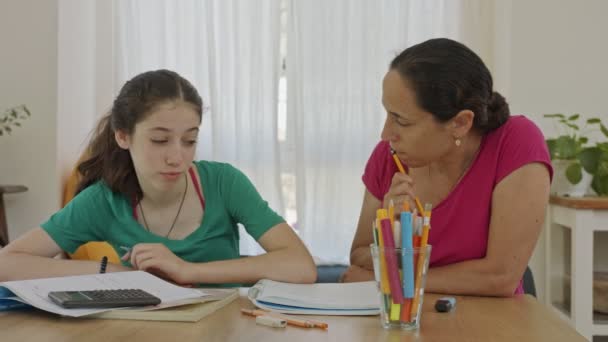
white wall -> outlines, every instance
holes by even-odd
[[[14,239],[28,230],[39,225],[60,207],[62,180],[72,168],[84,146],[90,132],[98,118],[110,108],[113,96],[112,1],[81,0],[28,1],[14,0],[3,0],[0,4],[0,40],[3,44],[0,61],[0,108],[26,103],[32,112],[32,117],[11,136],[0,138],[0,184],[22,184],[29,188],[28,192],[5,196],[10,238]]]
[[[29,228],[37,226],[57,208],[59,196],[59,185],[52,180],[57,179],[56,158],[57,154],[56,149],[57,67],[57,10],[58,2],[54,0],[1,0],[0,5],[0,40],[1,44],[0,61],[0,109],[19,104],[26,104],[32,112],[32,117],[28,120],[10,136],[0,137],[0,184],[20,184],[29,187],[29,192],[4,196],[8,218],[9,232],[13,238]]]
[[[608,22],[605,17],[608,12],[608,1],[598,0],[513,0],[506,5],[510,11],[510,29],[499,28],[498,32],[510,39],[510,49],[502,51],[508,55],[502,67],[509,71],[498,74],[509,78],[503,77],[496,82],[505,86],[512,112],[525,114],[534,120],[548,137],[555,133],[552,125],[542,119],[542,114],[555,112],[576,113],[600,117],[608,124],[608,107],[606,106],[608,71],[606,64],[608,60]],[[542,298],[544,287],[544,246],[542,237],[530,263],[535,277],[537,290]]]

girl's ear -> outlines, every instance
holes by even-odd
[[[127,150],[129,149],[130,143],[129,135],[123,131],[119,130],[116,130],[114,135],[117,143],[120,148]]]

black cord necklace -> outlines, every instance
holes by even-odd
[[[185,175],[185,181],[186,183],[184,193],[181,200],[177,213],[170,228],[168,232],[165,236],[165,238],[169,238],[168,237],[174,228],[176,222],[182,209],[183,204],[185,200],[186,195],[188,188],[188,182],[187,175]],[[139,205],[140,209],[146,230],[150,231],[149,226],[146,219],[141,201],[140,200]]]

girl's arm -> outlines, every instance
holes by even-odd
[[[58,259],[52,258],[62,251],[52,238],[40,227],[32,230],[0,250],[0,281],[19,280],[85,274],[99,273],[100,261],[91,261]],[[108,264],[106,272],[126,271],[131,269],[120,265]]]
[[[134,246],[130,256],[130,261],[134,268],[148,271],[181,284],[206,283],[254,283],[261,279],[269,279],[286,282],[297,283],[312,283],[316,281],[316,267],[310,254],[302,242],[293,231],[287,223],[280,223],[268,230],[258,241],[267,253],[257,256],[229,260],[200,263],[187,262],[177,257],[161,244],[141,244]]]

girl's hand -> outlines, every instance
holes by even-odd
[[[356,265],[351,265],[340,277],[339,282],[347,283],[350,282],[359,282],[373,280],[375,279],[373,271],[368,270],[360,267]]]
[[[415,195],[413,188],[414,183],[412,178],[409,175],[398,172],[393,176],[389,190],[385,195],[383,201],[383,208],[388,209],[390,201],[392,200],[395,208],[402,208],[403,203],[407,201],[410,205],[410,208],[413,208]],[[395,210],[396,212],[400,212],[402,210]]]
[[[143,270],[180,285],[189,283],[188,276],[188,269],[189,263],[178,257],[164,245],[159,243],[142,243],[134,246],[131,251],[125,254],[121,259],[125,261],[129,260],[134,270]]]

